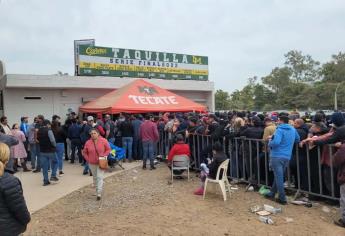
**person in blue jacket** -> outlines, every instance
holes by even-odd
[[[284,174],[291,158],[294,144],[299,142],[300,138],[295,128],[289,124],[289,118],[286,116],[280,116],[278,122],[278,126],[274,134],[271,138],[268,144],[270,151],[270,167],[273,171],[274,175],[274,181],[271,190],[265,197],[275,200],[275,196],[278,191],[279,197],[276,201],[281,204],[285,205],[287,203],[284,188]]]

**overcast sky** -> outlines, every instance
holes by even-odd
[[[7,73],[42,74],[53,74],[59,71],[74,73],[73,40],[77,39],[94,38],[97,46],[128,48],[202,55],[209,56],[209,80],[214,81],[217,89],[221,88],[230,92],[243,87],[249,77],[256,75],[260,77],[266,75],[276,66],[281,66],[284,61],[284,54],[292,49],[300,50],[323,62],[329,60],[331,55],[344,50],[345,44],[345,0],[339,0],[233,0],[96,0],[0,0],[0,59],[6,63]]]

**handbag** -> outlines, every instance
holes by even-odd
[[[95,143],[93,140],[93,142],[95,149],[97,155],[99,159],[99,168],[102,169],[108,169],[108,161],[107,156],[100,156],[97,150],[97,148]]]

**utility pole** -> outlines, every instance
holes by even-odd
[[[334,97],[334,111],[337,111],[338,109],[337,96],[337,92],[341,84],[345,82],[343,81],[344,82],[340,82],[337,86],[335,90]]]

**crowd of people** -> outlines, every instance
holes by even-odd
[[[15,123],[11,128],[5,116],[0,118],[0,134],[3,139],[13,140],[16,144],[11,146],[11,152],[9,161],[6,165],[6,169],[15,174],[21,167],[24,172],[32,171],[34,173],[43,173],[43,186],[47,186],[54,182],[58,182],[60,177],[64,176],[64,162],[68,161],[72,164],[79,162],[83,167],[83,175],[92,175],[96,189],[97,200],[101,199],[104,171],[106,170],[97,167],[99,157],[106,157],[110,154],[111,150],[110,146],[115,144],[125,149],[126,157],[125,161],[131,162],[134,160],[143,160],[143,169],[146,169],[146,161],[150,160],[150,170],[155,170],[154,161],[155,146],[159,137],[157,126],[153,121],[154,117],[146,114],[145,119],[142,115],[130,116],[126,114],[119,116],[117,120],[113,120],[110,115],[106,115],[101,119],[97,119],[93,116],[88,116],[81,120],[73,111],[68,116],[63,124],[60,123],[61,118],[55,114],[50,121],[42,115],[33,118],[33,123],[29,124],[29,117],[21,117],[21,124]],[[28,164],[29,160],[31,164],[31,170]]]
[[[210,168],[217,169],[224,157],[230,158],[231,177],[245,179],[254,185],[266,184],[264,180],[268,179],[268,184],[272,189],[264,196],[281,204],[287,204],[285,193],[285,181],[287,177],[287,170],[291,171],[292,185],[301,190],[311,193],[300,196],[300,200],[307,201],[315,199],[315,195],[326,195],[334,197],[340,197],[340,203],[342,211],[342,218],[335,224],[345,227],[345,158],[344,154],[345,146],[345,117],[343,113],[337,112],[327,116],[321,110],[312,116],[307,114],[303,116],[296,112],[286,113],[279,113],[275,112],[262,114],[247,112],[237,112],[219,113],[201,116],[190,114],[178,114],[174,117],[170,115],[162,129],[166,131],[169,142],[175,143],[176,136],[183,135],[190,148],[183,153],[177,153],[190,155],[192,163],[197,163],[201,170],[201,186],[194,193],[201,196],[203,192],[203,182],[206,176],[210,174]],[[219,143],[223,145],[221,154],[218,149]],[[270,171],[265,171],[265,164],[269,167]],[[165,118],[160,118],[162,123]],[[182,145],[180,140],[177,145]],[[320,185],[325,187],[320,190]],[[168,156],[171,160],[171,152]],[[176,152],[174,146],[172,150]]]
[[[99,158],[109,156],[111,151],[110,144],[121,147],[125,150],[126,162],[142,161],[142,168],[146,169],[149,160],[150,170],[155,170],[155,157],[168,154],[168,166],[172,161],[174,156],[184,154],[190,157],[191,166],[200,169],[201,185],[194,193],[201,196],[203,192],[203,183],[206,177],[215,178],[219,165],[225,160],[230,158],[230,176],[234,178],[243,178],[254,184],[263,184],[259,182],[267,178],[272,190],[264,196],[281,204],[287,204],[284,186],[288,167],[295,183],[299,189],[324,195],[333,191],[340,199],[343,218],[338,221],[338,225],[345,226],[345,121],[344,114],[337,112],[328,117],[321,111],[312,116],[308,115],[302,116],[297,113],[269,113],[259,114],[252,112],[242,112],[233,111],[225,113],[206,114],[188,113],[134,114],[120,114],[115,117],[106,113],[103,117],[87,116],[80,120],[76,113],[70,113],[62,125],[59,116],[54,115],[50,121],[40,114],[29,124],[29,117],[22,117],[20,122],[10,127],[6,117],[0,117],[0,142],[7,144],[10,149],[9,159],[2,160],[5,173],[13,173],[22,168],[24,172],[43,173],[43,187],[57,181],[64,175],[64,162],[79,163],[83,166],[83,175],[92,175],[98,201],[102,197],[104,170],[99,165]],[[328,149],[330,143],[335,150],[334,163],[332,163]],[[254,139],[257,145],[251,145],[247,141],[239,142],[238,138]],[[271,172],[257,171],[264,168],[265,164],[269,165]],[[198,141],[196,137],[207,137],[211,142]],[[338,178],[334,183],[331,177],[331,172]],[[321,180],[325,187],[322,192],[319,188]],[[322,156],[318,158],[320,147]],[[304,194],[304,198],[313,197]],[[307,174],[310,170],[310,180]],[[28,167],[29,160],[32,168]],[[322,173],[318,172],[321,166]]]

